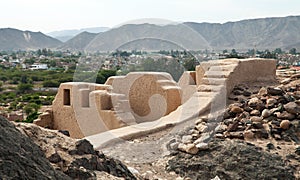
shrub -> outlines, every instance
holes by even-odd
[[[33,85],[31,84],[26,84],[22,83],[18,85],[17,89],[18,93],[27,93],[31,91],[32,91]]]
[[[38,116],[42,113],[39,113],[36,111],[27,116],[26,120],[23,122],[29,123],[33,123],[34,120],[38,118]]]
[[[47,80],[43,82],[43,87],[59,87],[60,83],[58,81],[54,80]]]

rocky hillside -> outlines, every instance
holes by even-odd
[[[22,31],[16,29],[8,28],[3,28],[5,29],[0,29],[0,50],[27,50],[36,49],[49,48],[53,48],[58,46],[62,44],[59,40],[55,39],[44,34],[40,32]]]
[[[136,179],[127,168],[127,167],[118,160],[106,156],[101,152],[95,151],[89,141],[82,139],[78,140],[74,139],[68,137],[63,134],[53,130],[48,130],[40,127],[33,124],[26,124],[20,123],[15,126],[25,135],[34,141],[41,149],[45,154],[46,158],[50,161],[55,169],[63,172],[67,175],[73,179],[84,179],[93,178],[97,177],[97,171],[106,172],[115,176],[120,177],[127,179]]]
[[[70,179],[69,177],[60,171],[55,170],[47,159],[42,151],[33,141],[26,137],[17,130],[14,125],[7,121],[7,120],[0,116],[0,175],[1,179],[21,179],[19,178],[28,179]]]
[[[79,179],[119,179],[118,177],[125,179],[136,179],[127,168],[127,167],[117,160],[106,156],[102,153],[94,150],[92,145],[86,140],[78,140],[70,138],[63,134],[57,131],[44,129],[32,124],[27,124],[17,123],[16,127],[5,119],[0,117],[0,172],[0,177],[6,179]]]

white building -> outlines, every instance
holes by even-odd
[[[47,64],[34,64],[30,66],[29,69],[32,70],[47,70],[48,68]]]

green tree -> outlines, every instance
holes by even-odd
[[[50,67],[56,67],[56,61],[54,60],[52,60],[48,63]]]
[[[31,91],[32,91],[33,85],[31,84],[20,83],[17,88],[17,92],[21,94],[22,93],[27,93]]]
[[[29,58],[31,59],[26,59],[24,62],[24,63],[29,64],[31,65],[35,63],[35,59],[33,58]]]
[[[27,103],[29,104],[25,105],[24,109],[23,109],[26,114],[28,115],[34,112],[37,112],[39,109],[40,107],[41,106],[35,103]]]
[[[293,48],[289,50],[289,53],[294,55],[298,52],[296,52],[296,48]]]
[[[196,60],[193,58],[189,58],[191,59],[186,60],[183,65],[186,70],[190,71],[194,71],[196,66]]]
[[[283,52],[281,48],[276,48],[274,51],[275,54],[282,54]]]
[[[3,86],[2,88],[3,84],[2,81],[1,83],[0,81],[0,92],[3,91]]]
[[[231,50],[231,55],[237,55],[237,51],[234,49]]]
[[[9,79],[7,77],[3,75],[3,76],[0,77],[0,80],[4,82],[4,83]]]
[[[38,111],[33,111],[35,112],[30,113],[27,117],[25,121],[27,123],[33,123],[34,120],[38,119],[38,118],[40,114],[41,113],[36,112]]]

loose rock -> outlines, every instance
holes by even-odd
[[[185,152],[189,153],[190,154],[197,154],[199,150],[194,144],[187,144],[185,147]]]
[[[262,112],[262,117],[265,118],[270,117],[272,113],[271,112],[269,109],[264,109]]]
[[[261,122],[262,121],[262,117],[254,116],[253,116],[249,119],[253,122]]]
[[[283,120],[280,124],[280,128],[284,129],[285,130],[289,129],[290,123],[290,121],[288,120]]]
[[[287,112],[294,114],[300,113],[300,107],[294,102],[290,102],[286,104],[285,103],[284,107]]]
[[[267,89],[264,87],[263,87],[259,90],[258,95],[260,96],[264,96],[268,94]]]
[[[238,106],[234,106],[232,107],[231,107],[230,111],[233,113],[237,113],[235,114],[239,113],[242,113],[244,110]]]
[[[262,102],[259,98],[255,97],[253,98],[251,98],[248,103],[248,104],[250,107],[254,107],[257,106],[257,105],[262,103]]]
[[[281,119],[285,119],[292,120],[295,118],[295,115],[287,112],[285,111],[281,113],[277,113],[277,118]]]
[[[245,140],[253,140],[254,138],[254,133],[250,130],[246,130],[248,131],[244,131],[243,135]]]
[[[250,115],[256,116],[260,116],[260,111],[259,111],[255,109],[256,110],[252,110],[250,113]]]
[[[196,129],[201,133],[206,132],[208,128],[207,126],[203,124],[200,124],[196,126]]]
[[[186,144],[191,142],[191,141],[193,137],[190,135],[186,135],[182,137],[182,142]]]
[[[207,150],[209,148],[208,143],[199,143],[195,146],[200,150]]]
[[[268,87],[267,90],[268,94],[273,95],[282,95],[283,93],[282,89],[281,89],[277,87],[273,88],[274,87]]]
[[[266,101],[267,108],[268,107],[273,107],[277,102],[277,100],[273,98],[268,98]]]

